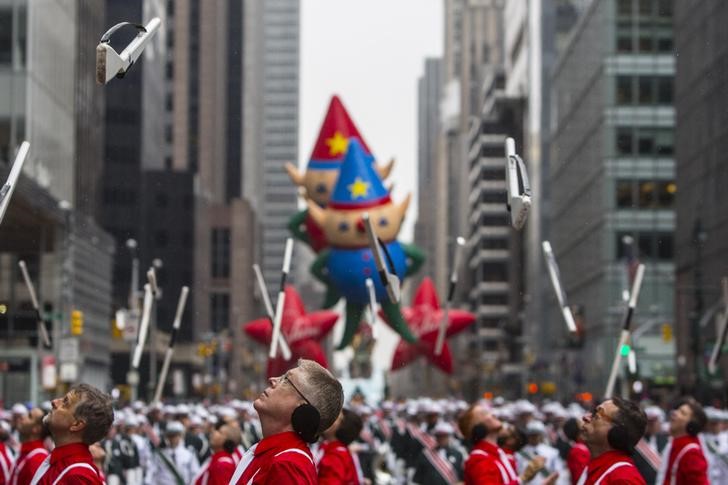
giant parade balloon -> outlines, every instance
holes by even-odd
[[[347,152],[341,167],[338,179],[327,207],[323,209],[309,199],[307,203],[310,216],[322,227],[329,247],[320,252],[310,270],[324,284],[334,286],[346,300],[346,314],[344,334],[339,345],[340,349],[349,345],[358,328],[365,308],[369,301],[366,279],[371,278],[374,284],[376,297],[393,328],[406,340],[412,342],[416,340],[403,319],[398,304],[390,301],[378,275],[362,216],[367,212],[386,253],[390,272],[402,279],[417,271],[424,260],[423,253],[413,246],[400,244],[397,238],[410,199],[409,194],[400,204],[395,204],[358,140],[353,138],[349,140]]]
[[[440,324],[444,316],[434,284],[430,278],[426,277],[417,289],[411,306],[403,308],[402,313],[412,332],[419,340],[415,343],[411,343],[404,340],[400,341],[395,350],[392,361],[391,370],[396,371],[410,364],[420,357],[424,357],[433,365],[448,374],[452,374],[453,370],[452,356],[446,340],[439,356],[435,352],[435,347]],[[449,309],[447,317],[445,338],[447,338],[461,332],[474,323],[476,319],[474,314],[463,310]],[[389,323],[386,313],[383,318]]]
[[[299,187],[303,197],[312,201],[320,207],[325,207],[328,203],[339,173],[340,167],[346,153],[350,137],[358,140],[369,163],[374,164],[374,157],[340,98],[334,95],[331,99],[305,172],[301,173],[295,165],[287,163],[285,167],[293,183]],[[289,221],[288,228],[294,237],[308,245],[316,254],[328,245],[322,229],[309,215],[308,208],[293,215]],[[338,301],[339,295],[334,288],[328,287],[324,307],[328,308]],[[388,164],[375,167],[382,179],[387,178],[392,169],[394,161],[392,159]]]

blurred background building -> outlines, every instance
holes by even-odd
[[[677,343],[677,366],[679,383],[681,390],[696,392],[703,398],[725,395],[726,359],[722,359],[721,372],[714,376],[707,375],[705,364],[717,337],[716,319],[722,312],[720,280],[728,275],[728,240],[725,208],[728,204],[728,192],[724,189],[728,176],[728,166],[723,158],[726,148],[728,123],[723,105],[728,94],[728,75],[723,60],[727,47],[722,26],[728,17],[728,6],[723,2],[690,4],[675,2],[674,22],[675,50],[681,54],[676,58],[675,95],[675,142],[676,179],[679,189],[675,198],[676,217],[675,236],[676,277],[675,286],[675,335]]]

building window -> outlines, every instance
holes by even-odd
[[[165,71],[165,75],[167,80],[169,80],[173,79],[174,71],[174,65],[173,61],[168,61],[166,62]]]
[[[622,238],[626,236],[630,236],[637,242],[638,258],[643,260],[670,261],[674,259],[674,233],[665,231],[643,231],[639,232],[623,231],[615,234],[616,259],[621,260],[630,256]]]
[[[210,298],[210,314],[211,330],[214,332],[219,332],[229,327],[229,311],[230,305],[229,298],[229,294],[225,293],[211,293]]]
[[[670,128],[626,127],[617,127],[615,131],[615,149],[617,156],[672,156],[674,149],[674,130]]]
[[[214,228],[211,234],[212,238],[211,243],[211,272],[213,278],[229,278],[230,272],[230,228]]]
[[[671,76],[630,76],[622,75],[615,78],[615,101],[617,105],[652,105],[659,104],[672,105],[673,101],[673,88],[674,78]]]
[[[503,282],[508,281],[508,268],[506,263],[488,263],[481,266],[481,277],[480,281],[493,282]]]
[[[675,182],[671,180],[621,179],[617,179],[615,189],[616,207],[620,209],[674,209],[675,194],[677,189]]]

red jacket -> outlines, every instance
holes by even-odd
[[[464,481],[466,485],[493,484],[515,485],[519,483],[518,477],[509,460],[505,452],[496,445],[485,440],[480,440],[473,448],[464,465]]]
[[[9,483],[10,477],[11,472],[13,467],[13,460],[4,443],[0,441],[0,485],[5,485]]]
[[[55,448],[42,463],[33,478],[38,485],[49,485],[53,484],[62,485],[100,485],[104,483],[93,461],[88,445],[81,443],[72,443]]]
[[[623,452],[615,450],[610,450],[592,459],[585,470],[582,475],[586,474],[586,478],[584,482],[578,481],[586,485],[592,485],[599,483],[602,485],[645,485],[645,481],[637,469],[629,455]]]
[[[35,440],[22,443],[19,455],[12,472],[10,481],[10,485],[25,485],[30,484],[35,473],[42,463],[50,453],[44,446],[43,440]]]
[[[334,485],[359,485],[359,481],[355,464],[351,454],[348,448],[340,441],[337,440],[324,443],[320,446],[323,454],[318,467],[318,476],[319,484]]]
[[[194,485],[227,485],[232,477],[236,467],[236,465],[230,453],[223,451],[219,451],[214,454],[203,464],[194,481]]]
[[[666,485],[679,485],[683,484],[698,485],[709,485],[709,481],[707,475],[707,462],[702,449],[698,438],[688,435],[672,439],[664,483]]]
[[[572,485],[576,485],[581,475],[591,459],[590,453],[586,445],[580,442],[576,442],[569,451],[567,457],[567,465],[570,473]]]
[[[316,470],[311,452],[305,442],[295,432],[285,432],[266,437],[249,450],[248,450],[237,467],[233,479],[238,478],[234,483],[247,485],[252,479],[252,484],[297,485],[304,484],[316,485],[318,481]],[[248,460],[252,452],[252,461]]]

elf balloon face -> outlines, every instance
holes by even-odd
[[[335,169],[313,169],[309,167],[303,174],[292,163],[288,163],[284,166],[294,184],[302,188],[303,196],[306,200],[311,200],[321,207],[325,207],[328,203],[339,174],[339,169],[338,165]],[[394,165],[394,158],[385,165],[375,165],[375,169],[381,178],[384,179],[388,177]],[[372,163],[375,163],[372,156]]]
[[[318,225],[322,227],[327,240],[330,245],[341,248],[359,248],[368,246],[367,235],[362,217],[364,213],[368,212],[377,236],[384,242],[394,241],[400,229],[410,200],[410,194],[400,204],[395,204],[390,201],[382,205],[366,209],[348,210],[334,209],[330,207],[323,209],[310,201],[307,202],[310,215]]]

